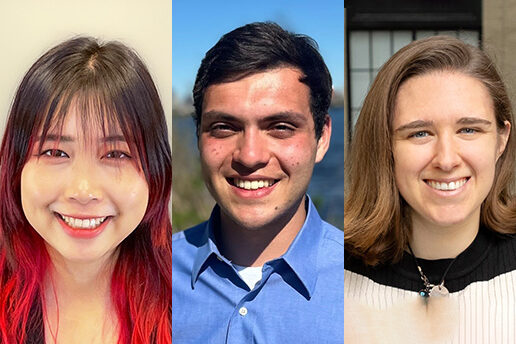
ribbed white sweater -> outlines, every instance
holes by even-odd
[[[345,267],[345,343],[451,343],[455,344],[494,343],[516,343],[516,237],[498,235],[482,228],[472,244],[454,262],[445,280],[445,285],[450,292],[449,297],[440,299],[431,297],[425,300],[417,292],[424,287],[412,257],[407,253],[398,264],[372,268],[364,266],[359,260],[346,254]],[[418,259],[423,271],[433,284],[437,284],[451,260],[447,259],[433,261]]]

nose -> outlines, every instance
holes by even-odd
[[[84,164],[77,164],[72,169],[70,178],[65,193],[65,197],[69,200],[84,205],[88,204],[88,203],[102,200],[103,196],[100,185],[100,178],[94,169],[90,168]]]
[[[254,170],[266,166],[270,158],[270,152],[266,143],[266,138],[262,137],[263,134],[257,129],[251,129],[242,132],[242,135],[238,138],[236,150],[233,153],[233,161],[249,169],[253,169]]]
[[[460,165],[461,161],[460,150],[460,146],[453,137],[447,135],[438,138],[435,148],[433,163],[434,166],[444,171],[452,171],[456,167]]]

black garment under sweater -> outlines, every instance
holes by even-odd
[[[445,314],[453,314],[452,320],[441,320],[452,325],[453,330],[438,342],[447,343],[516,343],[516,235],[501,235],[486,229],[481,229],[472,244],[460,254],[452,265],[445,279],[445,285],[450,293],[449,300],[454,301],[448,305],[454,310]],[[415,316],[409,316],[418,306],[417,301],[424,310],[425,303],[418,293],[424,286],[413,258],[409,253],[405,253],[401,261],[395,264],[372,267],[365,266],[360,260],[345,253],[345,308],[353,308],[353,312],[345,314],[356,324],[372,327],[365,332],[376,336],[378,342],[388,342],[388,329],[395,327],[402,329],[398,331],[400,338],[419,324],[413,326],[408,324]],[[424,273],[432,284],[438,284],[452,259],[431,260],[417,259]],[[440,322],[441,315],[430,317],[431,321]],[[401,317],[406,320],[387,319],[393,315]],[[443,314],[442,319],[448,319]],[[423,322],[429,321],[424,317]],[[418,335],[416,330],[414,336]]]

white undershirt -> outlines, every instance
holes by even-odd
[[[262,276],[262,266],[254,267],[247,267],[234,264],[233,265],[237,271],[244,282],[248,285],[251,290],[255,287],[256,283],[257,283],[261,280]]]

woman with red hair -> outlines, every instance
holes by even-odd
[[[165,119],[159,96],[149,73],[136,53],[122,44],[114,42],[102,44],[91,38],[80,37],[63,42],[40,57],[25,75],[17,91],[10,113],[0,150],[0,343],[171,343],[171,225],[168,207],[171,188],[171,155]]]

